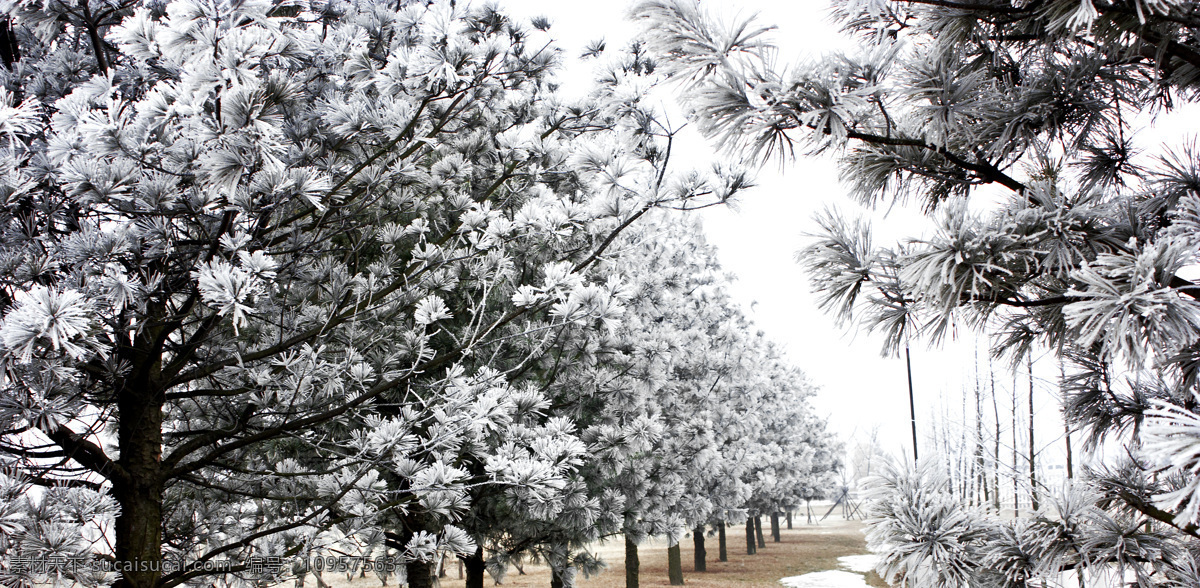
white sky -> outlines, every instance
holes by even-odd
[[[818,231],[812,215],[834,204],[845,211],[855,209],[838,182],[836,167],[830,158],[813,158],[759,171],[756,188],[743,193],[735,208],[714,208],[702,211],[707,236],[718,248],[722,266],[739,277],[733,292],[761,329],[787,348],[789,356],[822,390],[814,403],[848,445],[877,425],[884,448],[909,456],[912,452],[904,358],[880,358],[881,337],[839,328],[817,308],[807,279],[795,261],[795,252],[806,244],[804,235]],[[828,0],[744,0],[737,8],[718,11],[727,18],[758,13],[759,22],[778,27],[769,36],[780,47],[779,60],[783,64],[833,51],[848,44],[829,22],[825,10]],[[913,343],[912,354],[918,425],[924,454],[931,414],[960,415],[962,391],[973,384],[975,336],[967,333],[965,341],[951,342],[945,350],[930,350],[922,343]],[[610,50],[619,48],[635,29],[624,19],[627,2],[582,3],[547,0],[498,0],[513,16],[546,16],[552,21],[551,35],[570,57],[577,56],[588,42],[604,37]],[[1056,437],[1062,429],[1057,402],[1049,393],[1050,384],[1039,381],[1036,408],[1040,438],[1037,445],[1051,444],[1043,451],[1050,462],[1061,462]],[[897,206],[877,228],[877,244],[919,234],[930,226],[920,213]],[[676,143],[688,146],[675,160],[703,162],[713,156],[697,134]],[[589,81],[591,65],[567,64],[566,88]],[[1057,367],[1048,359],[1037,370],[1040,380],[1057,376]],[[997,374],[997,385],[1011,386],[1011,375]],[[1001,419],[1007,419],[1002,393]],[[720,3],[705,2],[711,10]]]

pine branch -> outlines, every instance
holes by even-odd
[[[1200,527],[1193,523],[1180,525],[1175,522],[1175,515],[1159,508],[1150,503],[1143,498],[1126,489],[1114,488],[1117,494],[1126,504],[1145,515],[1155,520],[1168,525],[1194,538],[1200,539]]]
[[[45,434],[63,449],[67,454],[69,458],[86,467],[92,471],[114,482],[127,483],[130,479],[128,474],[121,466],[106,455],[102,448],[64,426],[59,426]]]

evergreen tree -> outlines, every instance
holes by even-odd
[[[565,104],[552,96],[554,52],[525,45],[538,32],[511,22],[492,8],[354,2],[301,6],[254,2],[204,4],[185,1],[117,7],[82,16],[60,4],[27,3],[6,7],[21,44],[21,60],[3,72],[8,130],[3,142],[2,342],[5,517],[3,552],[112,558],[125,566],[122,585],[151,587],[203,582],[208,561],[231,560],[225,581],[257,581],[252,557],[284,558],[334,547],[397,555],[416,568],[409,583],[421,586],[440,551],[475,554],[476,542],[454,524],[470,506],[467,488],[491,484],[515,509],[552,519],[570,498],[566,482],[582,449],[571,423],[548,418],[540,392],[479,360],[526,338],[527,358],[542,354],[562,327],[611,320],[620,309],[618,283],[596,283],[579,275],[597,261],[619,233],[656,204],[666,154],[644,136],[647,120],[612,93],[584,105]],[[88,584],[112,583],[118,577],[81,571],[70,578]],[[31,570],[8,566],[12,582],[28,582]],[[110,550],[98,536],[95,528],[112,528]],[[32,483],[50,490],[18,499]]]

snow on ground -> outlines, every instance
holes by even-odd
[[[870,588],[861,574],[837,570],[829,570],[780,579],[780,583],[788,588]]]
[[[850,572],[839,570],[830,570],[785,578],[779,582],[788,588],[864,588],[868,587],[862,574],[873,570],[878,558],[874,555],[866,554],[862,555],[844,556],[838,559],[840,567],[847,568]]]
[[[878,560],[878,556],[870,554],[859,555],[843,556],[838,559],[840,566],[854,572],[862,573],[866,573],[874,570]]]

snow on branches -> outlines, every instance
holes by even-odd
[[[37,0],[3,8],[21,44],[19,63],[0,72],[0,268],[0,454],[8,486],[44,485],[46,501],[87,504],[110,544],[80,543],[96,534],[78,521],[60,522],[35,501],[12,506],[0,520],[4,558],[40,544],[118,561],[145,562],[116,578],[69,577],[88,586],[116,581],[143,588],[210,584],[213,561],[230,560],[234,569],[216,573],[232,586],[263,581],[248,570],[253,558],[304,558],[334,550],[400,556],[413,588],[428,586],[441,553],[496,563],[534,551],[589,572],[597,568],[579,542],[621,529],[625,506],[654,533],[707,513],[674,511],[685,482],[679,471],[642,471],[658,488],[650,497],[614,478],[628,469],[613,464],[670,442],[670,435],[695,435],[697,454],[712,455],[708,417],[655,399],[665,389],[696,398],[711,384],[705,363],[722,363],[711,331],[738,322],[725,298],[678,290],[688,279],[710,287],[715,270],[710,258],[685,266],[660,296],[650,276],[620,268],[677,262],[687,251],[635,251],[623,235],[654,210],[725,201],[748,182],[736,169],[677,175],[668,165],[672,130],[643,99],[652,74],[639,49],[616,56],[590,96],[570,101],[555,93],[557,54],[541,29],[514,21],[493,6],[469,7],[451,2],[383,4],[353,1],[328,4],[176,1],[106,6],[100,13]],[[710,326],[677,314],[662,331],[639,333],[658,316],[654,304],[684,302],[695,311],[715,305]],[[662,219],[653,226],[677,238],[681,230]]]

